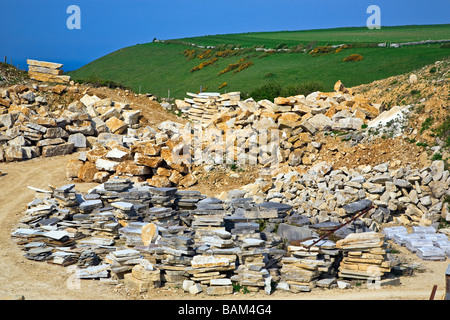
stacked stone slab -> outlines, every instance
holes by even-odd
[[[287,257],[282,257],[282,267],[280,271],[281,279],[289,285],[289,289],[293,292],[307,292],[317,286],[330,288],[336,281],[337,270],[339,250],[336,249],[336,245],[333,241],[327,240],[322,240],[318,242],[315,238],[311,240],[295,241],[287,247]]]
[[[375,281],[380,281],[385,273],[389,273],[391,269],[390,262],[387,258],[385,247],[385,239],[383,233],[371,232],[367,232],[363,233],[354,233],[349,235],[345,238],[336,242],[336,248],[343,250],[343,257],[339,267],[339,276],[343,278],[354,279],[359,279]]]
[[[218,231],[224,231],[224,219],[228,212],[226,204],[222,200],[215,198],[208,197],[204,199],[197,202],[195,210],[191,211],[192,220],[191,227],[196,230],[195,238],[200,238],[206,236],[212,236]]]
[[[157,266],[162,270],[162,280],[166,285],[176,287],[181,287],[184,280],[189,280],[189,274],[186,269],[190,266],[191,262],[195,255],[194,242],[192,236],[192,232],[181,236],[167,234],[159,239],[157,242],[159,254],[164,256],[164,257]]]
[[[176,100],[175,102],[177,107],[186,113],[191,121],[196,122],[204,123],[208,122],[219,113],[228,110],[232,110],[236,108],[240,100],[240,92],[235,92],[223,94],[203,92],[198,94],[190,93],[186,94],[191,98],[186,98],[183,100]]]
[[[137,264],[132,268],[131,272],[124,275],[124,282],[125,286],[133,292],[139,294],[144,293],[148,291],[153,288],[161,287],[161,270],[155,269],[151,263],[144,263],[142,264]]]
[[[28,74],[31,79],[43,82],[62,83],[70,83],[70,76],[64,76],[62,68],[63,64],[51,62],[33,60],[31,59],[27,59],[28,69]]]
[[[441,233],[437,233],[435,228],[430,226],[426,227],[422,226],[412,226],[410,234],[404,226],[395,226],[393,227],[389,227],[383,228],[383,233],[386,237],[399,245],[403,246],[423,260],[438,260],[443,261],[450,256],[450,242],[446,234]]]
[[[235,270],[235,262],[231,261],[226,257],[216,256],[204,254],[197,254],[191,261],[191,267],[186,269],[190,276],[190,280],[200,284],[205,287],[208,287],[211,283],[211,281],[228,278],[231,271]]]

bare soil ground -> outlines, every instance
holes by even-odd
[[[96,280],[83,280],[79,289],[69,289],[67,282],[71,274],[67,268],[42,262],[37,262],[26,259],[23,255],[23,251],[14,242],[10,235],[18,221],[22,216],[27,204],[34,198],[35,192],[26,187],[30,186],[47,189],[49,185],[60,186],[72,182],[65,179],[65,167],[68,160],[77,157],[77,153],[72,155],[50,158],[37,158],[30,161],[7,163],[0,164],[0,169],[3,173],[0,180],[0,298],[18,297],[23,296],[27,299],[38,300],[122,300],[126,299],[167,300],[182,300],[186,299],[205,300],[226,300],[231,299],[250,300],[254,299],[271,300],[316,300],[320,299],[329,300],[390,300],[394,299],[403,300],[424,300],[429,299],[433,285],[439,285],[434,299],[440,299],[445,291],[445,272],[449,261],[439,262],[421,261],[414,255],[403,248],[398,248],[403,261],[417,262],[421,263],[423,272],[417,273],[409,277],[401,277],[401,286],[387,286],[377,290],[362,287],[353,289],[314,289],[309,293],[294,294],[278,291],[269,296],[262,293],[253,293],[214,297],[201,294],[194,296],[184,293],[179,289],[163,288],[155,289],[142,296],[129,295],[124,287],[107,285]],[[76,183],[76,189],[80,191],[87,191],[96,184]],[[203,185],[200,181],[199,189],[207,189],[207,185]]]

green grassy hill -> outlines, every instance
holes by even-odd
[[[450,39],[450,24],[448,25],[385,27],[379,30],[370,30],[366,28],[347,28],[320,30],[270,32],[218,35],[171,40],[141,44],[121,49],[96,60],[68,74],[75,80],[103,79],[121,83],[132,88],[135,92],[150,93],[166,98],[170,89],[170,97],[184,98],[186,92],[198,92],[202,86],[204,91],[222,92],[239,91],[248,93],[256,88],[268,83],[276,83],[282,86],[299,85],[313,81],[319,81],[325,90],[331,90],[336,81],[340,80],[348,87],[370,82],[395,75],[408,72],[449,56],[450,49],[442,48],[441,44],[431,44],[399,47],[401,48],[380,47],[376,44],[384,42],[393,43],[426,40]],[[343,59],[352,54],[359,54],[365,59],[355,62],[344,62]],[[256,51],[257,47],[285,49],[285,51],[275,52]],[[217,46],[212,50],[186,44],[191,43],[203,46]],[[328,45],[348,44],[340,49]],[[227,67],[233,70],[221,74]],[[190,71],[195,67],[199,67],[198,71]],[[239,46],[241,50],[232,50]]]

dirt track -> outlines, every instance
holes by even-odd
[[[0,169],[3,173],[0,179],[0,298],[23,296],[27,299],[78,300],[93,300],[98,299],[107,300],[136,298],[128,295],[124,289],[104,284],[94,280],[83,280],[79,290],[69,290],[67,284],[67,280],[71,275],[67,268],[42,262],[27,260],[20,249],[13,241],[10,235],[17,222],[21,218],[26,205],[34,196],[34,192],[26,186],[48,189],[48,185],[61,186],[70,182],[65,179],[65,165],[69,159],[76,158],[77,154],[67,156],[51,158],[39,158],[24,162],[8,163],[0,163]],[[408,260],[422,263],[425,272],[416,274],[412,277],[401,277],[401,286],[389,287],[384,287],[378,290],[360,289],[342,290],[338,289],[326,290],[314,289],[311,293],[293,294],[275,291],[270,297],[264,294],[242,294],[226,296],[212,297],[202,294],[195,296],[182,293],[180,289],[156,289],[145,296],[137,298],[175,300],[182,299],[200,299],[204,300],[215,299],[221,300],[234,299],[246,300],[251,299],[297,299],[372,300],[386,300],[399,299],[420,300],[429,298],[433,285],[439,285],[434,299],[440,299],[445,290],[445,278],[444,274],[449,262],[427,262],[421,261],[414,255],[400,248],[403,257]],[[90,189],[94,184],[76,184],[76,190],[83,191]]]

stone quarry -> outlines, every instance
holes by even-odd
[[[12,233],[13,240],[22,248],[27,259],[65,266],[74,266],[77,279],[97,279],[107,284],[123,284],[132,292],[141,294],[160,287],[177,287],[190,294],[228,295],[240,290],[270,294],[277,290],[295,293],[338,287],[344,289],[365,281],[368,287],[399,284],[399,278],[391,271],[399,269],[399,263],[390,253],[391,242],[404,246],[423,260],[446,260],[450,253],[449,228],[439,228],[442,221],[449,221],[450,174],[442,160],[436,160],[421,168],[397,165],[386,162],[352,168],[338,167],[319,157],[323,135],[340,133],[357,145],[363,138],[362,128],[382,123],[393,115],[380,105],[354,94],[339,81],[332,92],[315,92],[305,96],[279,97],[272,101],[241,100],[240,93],[187,93],[189,98],[175,101],[175,105],[190,121],[185,124],[165,120],[154,127],[145,124],[142,113],[125,103],[82,92],[78,100],[56,106],[49,102],[50,97],[78,91],[78,87],[62,76],[61,65],[28,60],[30,76],[37,81],[63,82],[57,85],[38,83],[31,86],[16,85],[0,90],[0,162],[22,161],[37,157],[51,157],[77,152],[79,158],[67,161],[66,178],[75,182],[97,182],[97,186],[87,192],[78,192],[73,184],[43,189],[28,186],[37,193]],[[210,197],[195,190],[198,171],[229,163],[250,164],[266,169],[251,183]],[[342,226],[354,213],[348,205],[368,203],[368,212],[349,225]],[[315,241],[325,233],[338,228],[331,236]]]

